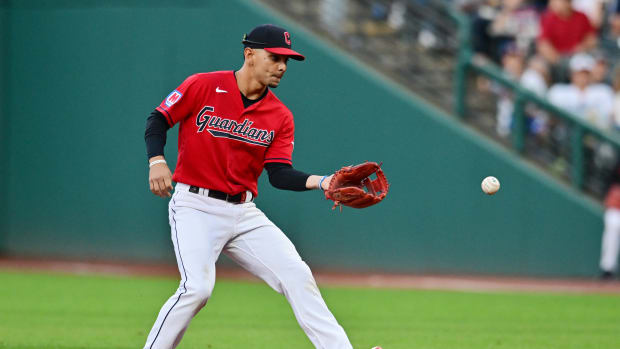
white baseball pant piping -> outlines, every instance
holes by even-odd
[[[241,266],[264,281],[272,288],[286,297],[299,324],[316,348],[327,349],[352,349],[346,334],[329,310],[322,297],[309,268],[299,255],[294,246],[281,230],[272,223],[252,202],[236,204],[189,192],[189,185],[178,183],[169,205],[169,215],[171,234],[181,278],[179,287],[163,306],[148,337],[144,349],[175,348],[179,343],[191,320],[208,301],[215,283],[215,264],[222,251]]]
[[[604,219],[604,226],[605,226],[602,239],[602,243],[600,264],[600,268],[604,271],[614,272],[617,268],[618,256],[620,245],[620,209],[609,208],[605,210]]]

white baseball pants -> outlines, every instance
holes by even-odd
[[[272,288],[286,297],[291,306],[299,324],[316,348],[331,349],[352,348],[346,334],[327,307],[321,295],[309,268],[299,255],[294,246],[281,230],[277,227],[252,203],[235,204],[203,195],[189,192],[186,184],[178,183],[169,205],[169,218],[171,229],[171,236],[181,277],[180,286],[162,307],[147,340],[145,348],[176,348],[191,320],[208,301],[215,283],[215,263],[222,251],[244,268],[264,281]]]
[[[615,271],[617,267],[620,244],[620,210],[613,208],[607,208],[604,217],[604,230],[602,240],[600,267],[603,271],[607,271],[611,272]]]

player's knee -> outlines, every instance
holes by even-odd
[[[186,285],[186,295],[191,301],[191,303],[197,307],[203,307],[207,301],[210,297],[212,292],[212,288],[207,285]]]
[[[286,277],[281,278],[284,284],[284,288],[290,289],[300,288],[307,289],[316,288],[316,284],[310,268],[303,262],[291,268],[286,271]]]

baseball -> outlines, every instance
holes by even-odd
[[[496,193],[500,188],[500,183],[497,178],[496,178],[492,176],[487,176],[489,177],[484,178],[481,184],[482,191],[488,195],[492,195]]]

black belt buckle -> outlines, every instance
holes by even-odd
[[[227,201],[227,199],[228,195],[226,193],[219,191],[214,190],[210,190],[209,189],[208,194],[209,197],[225,201]]]
[[[237,204],[242,202],[241,197],[242,199],[242,194],[232,195],[219,191],[215,190],[209,190],[208,195],[210,197]]]
[[[235,195],[230,195],[226,193],[220,191],[214,190],[208,190],[208,197],[209,197],[237,204],[245,202],[246,198],[246,191],[242,192]],[[195,186],[190,186],[189,191],[192,193],[198,194],[200,189],[199,187]]]
[[[245,201],[243,197],[244,195],[245,197],[245,192],[234,195],[227,195],[227,197],[226,201],[233,203],[240,203],[243,201]]]

